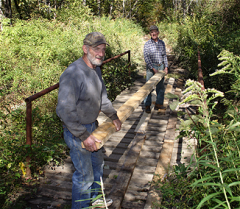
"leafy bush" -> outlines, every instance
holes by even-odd
[[[240,118],[239,116],[240,106],[235,100],[229,101],[225,98],[223,101],[228,105],[228,109],[225,113],[223,120],[213,113],[217,105],[217,97],[224,97],[223,93],[214,89],[208,89],[202,90],[201,84],[192,80],[188,80],[186,84],[187,87],[183,93],[183,98],[179,105],[184,104],[193,105],[198,107],[198,114],[191,116],[186,120],[181,119],[180,133],[179,137],[196,138],[198,141],[198,147],[194,156],[196,160],[193,170],[188,169],[190,165],[185,169],[180,169],[180,174],[184,175],[188,173],[187,178],[188,186],[183,189],[182,194],[185,194],[178,204],[186,204],[184,197],[188,197],[187,205],[183,208],[239,208],[240,204],[239,198],[240,186],[239,188],[240,156],[240,136],[239,132]],[[236,76],[238,72],[239,57],[235,57],[229,52],[224,51],[219,55],[219,59],[224,60],[220,66],[226,66],[222,69],[214,74],[233,72]],[[183,188],[178,185],[186,181],[183,179],[179,182],[179,172],[175,170],[172,175],[176,177],[170,183],[177,185],[176,191]],[[161,190],[165,189],[170,193],[171,184],[168,188],[169,182]],[[168,205],[170,198],[166,198],[168,202],[163,202],[164,206]],[[234,85],[231,87],[236,90],[236,86]],[[171,201],[171,206],[175,205]]]
[[[239,140],[240,135],[237,127],[239,124],[239,118],[234,117],[238,114],[233,114],[232,120],[224,124],[219,123],[215,116],[213,114],[213,110],[217,103],[213,102],[218,96],[223,97],[222,93],[213,89],[207,89],[202,92],[200,83],[189,81],[187,83],[188,88],[183,92],[187,96],[181,103],[193,103],[199,106],[198,110],[200,114],[193,117],[187,121],[182,121],[181,125],[186,134],[190,137],[188,130],[195,130],[193,134],[198,139],[199,147],[197,155],[197,169],[192,174],[192,188],[198,187],[199,193],[193,198],[199,198],[198,209],[205,205],[209,207],[222,208],[219,206],[223,206],[226,208],[238,208],[240,205],[238,197],[239,192],[239,167],[240,163]],[[183,124],[187,124],[188,129]]]
[[[160,24],[158,24],[161,36],[166,39],[168,43],[172,46],[173,50],[181,62],[183,68],[187,69],[190,73],[189,75],[191,79],[197,80],[198,58],[198,50],[200,53],[204,84],[208,88],[215,88],[223,92],[227,92],[231,87],[231,83],[233,83],[235,79],[231,74],[218,76],[219,77],[211,77],[210,74],[214,73],[217,68],[219,63],[218,56],[222,50],[227,50],[231,52],[235,55],[239,55],[240,53],[238,45],[240,45],[240,41],[239,12],[239,3],[236,1],[227,1],[223,0],[223,1],[214,2],[204,1],[199,2],[194,8],[191,14],[185,16],[177,19],[171,18],[171,22],[166,20]],[[232,95],[227,95],[228,100]],[[178,14],[172,14],[173,17]]]
[[[221,77],[223,75],[228,75],[232,77],[231,88],[232,89],[225,93],[230,94],[229,98],[231,98],[230,100],[231,102],[240,100],[239,99],[240,85],[240,76],[239,78],[240,72],[240,57],[226,50],[224,50],[218,55],[218,59],[221,61],[223,61],[217,66],[223,68],[211,74],[211,76],[218,75],[218,77]]]

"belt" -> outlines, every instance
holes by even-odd
[[[156,64],[154,62],[154,65],[158,66],[158,67],[162,65],[164,63]]]

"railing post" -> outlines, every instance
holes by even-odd
[[[26,103],[26,108],[27,106],[26,111],[26,145],[27,145],[31,146],[27,149],[31,149],[32,141],[32,126],[31,128],[32,124],[32,105],[31,101],[27,102]],[[31,159],[30,156],[27,156],[26,161],[27,162],[26,167],[26,176],[27,178],[31,177],[30,163]]]

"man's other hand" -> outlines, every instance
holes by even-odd
[[[90,135],[87,139],[83,141],[84,147],[85,145],[85,149],[91,152],[97,151],[98,150],[96,145],[95,142],[97,142],[101,143],[102,142],[95,137],[96,136]]]
[[[167,66],[164,70],[165,74],[168,74],[168,69]]]
[[[121,122],[119,119],[114,120],[112,121],[115,126],[117,132],[118,131],[122,128],[121,127],[122,123]]]

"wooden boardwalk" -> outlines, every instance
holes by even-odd
[[[143,103],[139,105],[127,120],[123,123],[121,131],[114,133],[103,147],[105,155],[104,177],[103,181],[106,195],[114,200],[114,204],[108,208],[137,209],[151,208],[152,202],[157,201],[153,194],[151,187],[151,183],[155,174],[159,174],[164,176],[172,165],[189,162],[194,146],[189,147],[189,142],[183,139],[175,140],[176,136],[179,134],[177,130],[179,123],[176,112],[170,110],[169,105],[173,100],[169,101],[165,98],[166,111],[159,111],[153,110],[151,114],[145,114]],[[28,200],[32,209],[36,206],[36,208],[71,208],[65,206],[71,204],[71,188],[72,186],[71,179],[74,169],[70,157],[60,166],[51,166],[49,165],[45,167],[45,178],[41,178],[41,184],[36,198]],[[121,93],[116,99],[112,105],[117,109],[124,103],[141,87],[146,83],[144,77],[139,77],[132,88]],[[183,86],[181,80],[176,80],[173,78],[165,79],[166,92],[170,92],[180,96]],[[101,113],[98,120],[101,125],[107,118]]]

